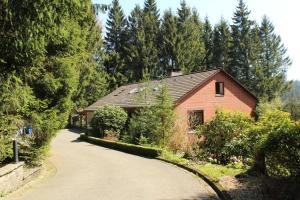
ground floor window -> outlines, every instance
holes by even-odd
[[[203,110],[191,110],[193,111],[188,111],[188,117],[189,129],[191,130],[195,130],[195,128],[199,125],[203,124],[204,122],[204,118],[203,114],[204,114]]]

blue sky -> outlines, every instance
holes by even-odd
[[[288,49],[288,54],[294,63],[288,68],[288,80],[300,80],[300,29],[299,25],[300,15],[300,0],[244,0],[251,11],[251,19],[255,20],[259,22],[264,14],[267,15],[274,24],[276,33],[280,35],[285,45]],[[197,9],[202,19],[207,15],[212,23],[215,24],[223,16],[230,24],[232,16],[238,1],[236,0],[186,0],[188,5]],[[175,13],[180,4],[180,0],[157,0],[157,5],[161,12],[169,8]],[[145,0],[119,0],[122,7],[127,17],[136,4],[139,4],[142,8]],[[112,0],[93,0],[94,3],[99,3],[110,4]],[[107,17],[106,15],[100,15],[102,23],[105,24]]]

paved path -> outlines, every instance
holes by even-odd
[[[53,142],[52,153],[50,160],[57,169],[57,173],[46,181],[20,195],[17,199],[22,200],[157,200],[177,200],[214,199],[215,193],[205,182],[182,169],[155,159],[149,159],[120,152],[97,146],[85,142],[77,141],[79,135],[69,130],[62,130]]]

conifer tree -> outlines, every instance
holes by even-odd
[[[184,23],[185,22],[189,19],[190,19],[191,15],[191,11],[190,7],[188,7],[185,0],[182,0],[180,3],[180,8],[177,9],[178,17],[178,19],[179,25]]]
[[[251,75],[250,73],[251,69],[250,70],[251,65],[250,60],[251,48],[251,39],[250,34],[253,23],[249,18],[250,12],[246,6],[243,0],[239,0],[238,6],[236,7],[236,11],[234,12],[233,23],[231,26],[232,32],[232,44],[230,48],[230,63],[228,68],[228,72],[240,81],[246,86],[248,86]]]
[[[130,72],[129,79],[130,82],[137,82],[143,79],[143,73],[142,52],[142,43],[140,42],[141,38],[140,32],[141,30],[141,26],[143,14],[142,10],[137,4],[130,14],[128,18],[128,27],[126,33],[127,37],[126,50],[126,63],[129,68]]]
[[[190,9],[185,3],[185,1],[181,1],[181,6],[178,10],[178,44],[176,48],[176,54],[178,65],[184,73],[188,73],[196,71],[200,71],[203,70],[203,65],[202,67],[201,62],[204,57],[204,44],[202,40],[201,27],[201,23],[198,14],[195,10],[191,13]]]
[[[231,37],[229,27],[226,21],[222,18],[221,18],[220,22],[214,27],[213,36],[212,62],[212,66],[217,68],[221,68],[225,70],[227,69],[229,60],[229,55],[228,55],[230,47],[231,39]]]
[[[119,3],[119,0],[113,0],[112,5],[109,11],[109,16],[106,27],[107,31],[105,39],[106,46],[106,50],[108,55],[108,59],[105,64],[107,73],[109,73],[110,77],[110,88],[113,89],[127,82],[127,70],[125,64],[125,52],[124,48],[125,44],[125,37],[126,19],[124,15],[123,11]]]
[[[211,24],[209,21],[208,17],[206,15],[205,20],[203,26],[203,31],[202,36],[204,44],[205,54],[204,61],[203,59],[203,64],[205,67],[205,69],[210,69],[212,64],[212,57],[213,39],[213,33],[212,29]]]
[[[180,70],[180,67],[177,62],[176,51],[177,53],[176,49],[178,45],[178,35],[177,22],[177,18],[172,14],[171,10],[167,10],[164,14],[162,22],[161,33],[161,39],[162,43],[161,48],[161,62],[163,68],[165,69],[164,74],[167,72]]]
[[[159,68],[159,59],[158,54],[159,56],[158,48],[159,44],[159,30],[160,26],[159,15],[159,11],[157,8],[155,0],[145,0],[145,2],[143,12],[143,19],[140,30],[140,40],[141,44],[143,47],[142,51],[143,53],[142,57],[143,63],[143,77],[147,74],[149,74],[151,78],[155,78],[159,76],[162,72]]]
[[[274,26],[265,15],[262,20],[261,24],[259,28],[259,36],[260,50],[258,59],[258,64],[254,72],[255,81],[254,87],[254,91],[258,97],[269,101],[275,98],[275,97],[282,96],[289,86],[289,82],[286,81],[286,75],[287,67],[291,64],[291,60],[286,54],[287,50],[282,43],[280,36],[276,35],[274,31]]]

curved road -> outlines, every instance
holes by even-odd
[[[157,200],[185,200],[208,199],[217,199],[215,193],[204,181],[185,171],[177,167],[155,159],[149,159],[120,152],[97,146],[84,142],[78,141],[78,134],[70,130],[61,130],[59,134],[52,144],[52,153],[50,160],[57,169],[57,173],[46,181],[18,196],[18,200]]]

